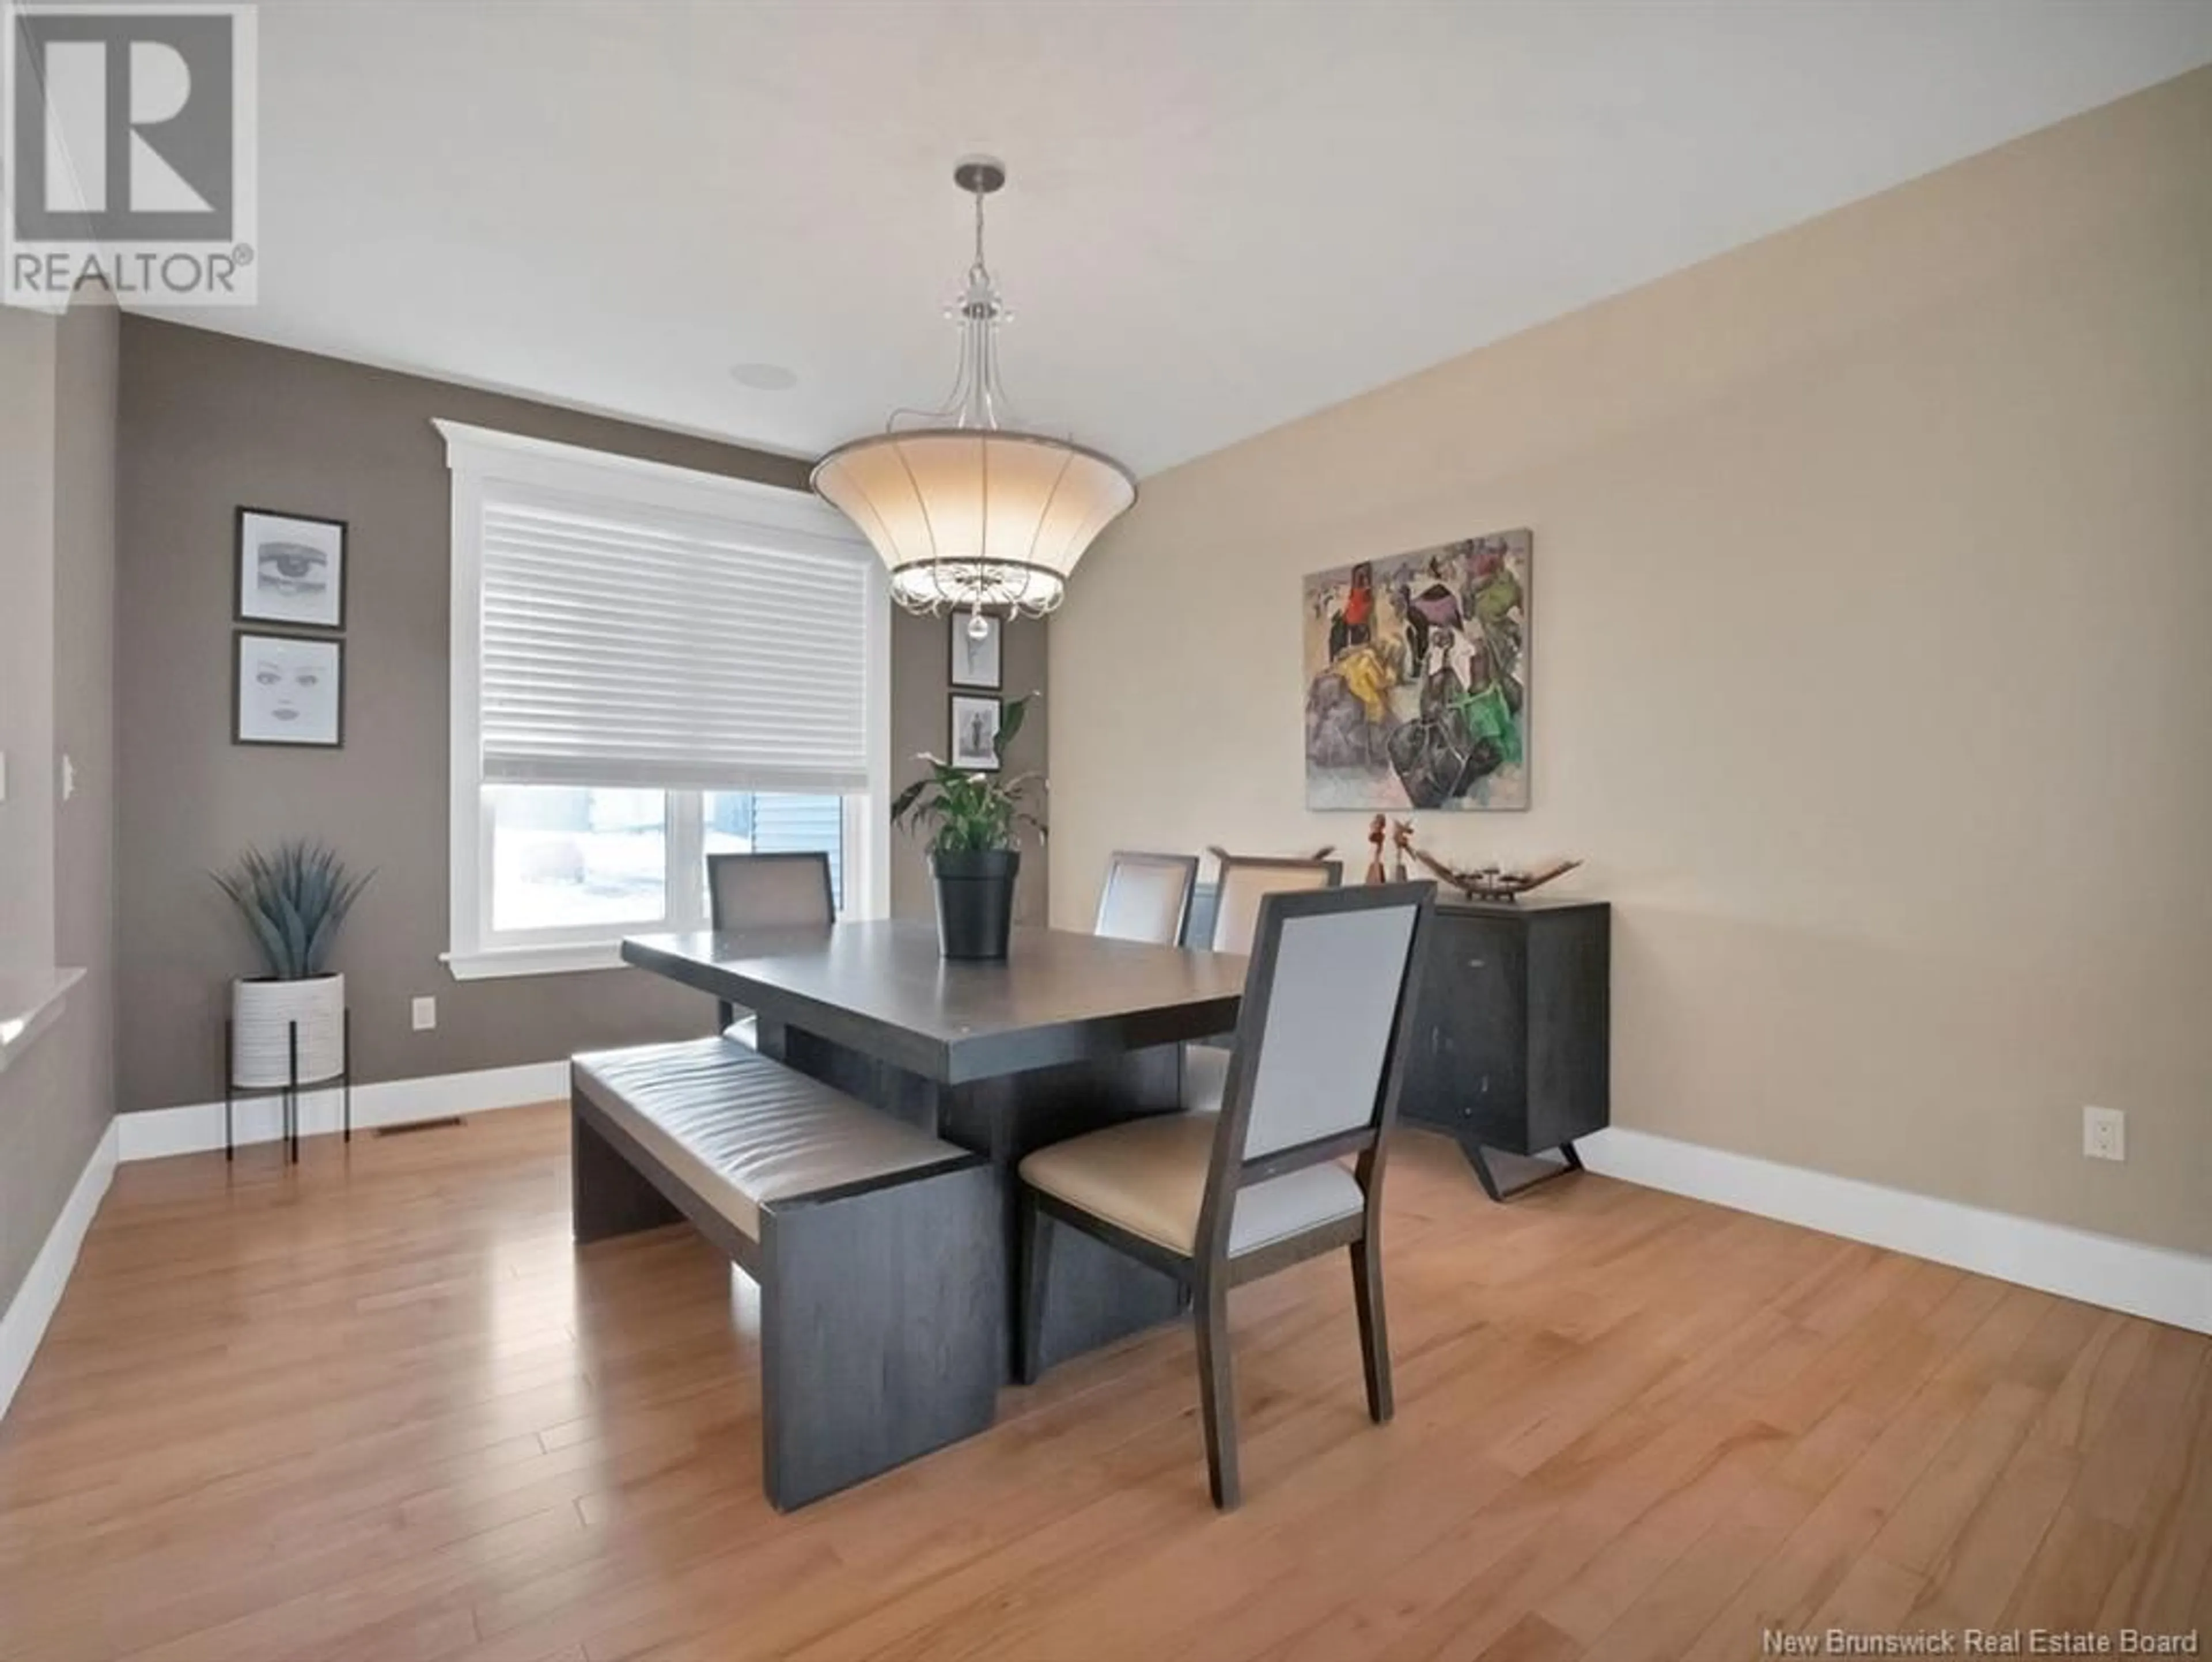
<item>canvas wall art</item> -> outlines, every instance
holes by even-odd
[[[1314,810],[1522,810],[1529,804],[1528,714],[1531,532],[1521,528],[1314,573],[1304,584],[1304,661],[1307,805]]]

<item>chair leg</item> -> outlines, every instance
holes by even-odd
[[[1371,1237],[1353,1242],[1349,1248],[1362,1351],[1367,1400],[1371,1419],[1377,1424],[1388,1422],[1395,1414],[1379,1242]]]
[[[1195,1291],[1194,1305],[1202,1415],[1212,1495],[1218,1509],[1234,1509],[1240,1501],[1233,1383],[1227,1319],[1226,1285],[1221,1277],[1205,1277]]]
[[[718,999],[715,1032],[717,1035],[726,1033],[736,1020],[735,1008],[730,1001]]]
[[[1021,1294],[1019,1307],[1017,1378],[1023,1386],[1035,1384],[1043,1373],[1042,1343],[1054,1222],[1037,1204],[1034,1193],[1024,1187],[1021,1200]]]

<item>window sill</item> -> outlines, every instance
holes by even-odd
[[[83,968],[65,967],[39,971],[0,973],[0,1071],[3,1071],[60,1016],[67,992],[85,976]]]
[[[453,979],[459,981],[544,974],[594,972],[624,968],[618,940],[600,942],[495,948],[465,953],[450,952],[441,955]]]

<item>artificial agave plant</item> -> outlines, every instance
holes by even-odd
[[[1024,792],[1041,777],[1034,772],[1008,777],[1000,773],[964,771],[925,752],[918,759],[930,765],[930,774],[908,786],[892,804],[891,822],[908,829],[930,826],[930,847],[940,854],[994,851],[1012,848],[1022,827],[1044,833],[1043,824],[1023,805]],[[1041,695],[1034,693],[1006,702],[994,748],[1002,764],[1007,749],[1024,725],[1028,706]]]
[[[338,931],[351,907],[375,873],[352,876],[337,854],[324,843],[295,839],[280,844],[269,854],[251,847],[229,870],[211,875],[245,919],[274,980],[301,980],[320,976]]]

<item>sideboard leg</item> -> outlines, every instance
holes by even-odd
[[[1462,1141],[1461,1145],[1485,1192],[1492,1202],[1502,1204],[1504,1198],[1486,1159],[1480,1143],[1472,1140]]]
[[[1501,1187],[1487,1158],[1482,1143],[1470,1137],[1460,1141],[1459,1144],[1473,1168],[1486,1194],[1494,1203],[1503,1204],[1512,1198],[1569,1174],[1583,1170],[1583,1163],[1571,1140],[1557,1146],[1562,1162],[1537,1175],[1516,1184],[1510,1188]]]

